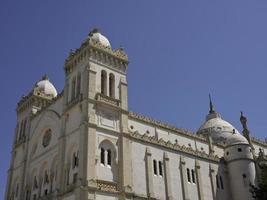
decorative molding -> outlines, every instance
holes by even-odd
[[[96,100],[99,102],[113,106],[118,107],[120,107],[120,100],[116,99],[113,98],[105,95],[101,93],[97,93],[96,96]]]
[[[154,136],[149,136],[145,134],[143,135],[139,134],[136,130],[136,132],[131,132],[133,131],[129,130],[129,137],[139,140],[157,145],[159,145],[165,148],[177,151],[195,156],[196,157],[197,157],[211,161],[218,162],[220,161],[220,158],[216,155],[208,154],[203,151],[195,150],[191,147],[188,147],[184,145],[180,146],[180,145],[176,143],[172,143],[171,141],[165,141],[162,139],[158,139]]]
[[[108,181],[100,180],[96,180],[97,188],[98,190],[106,192],[117,193],[119,192],[118,189],[117,183],[112,182]]]

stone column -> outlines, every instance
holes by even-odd
[[[131,158],[132,152],[132,144],[130,140],[127,136],[129,134],[128,131],[128,95],[127,82],[125,77],[122,77],[120,81],[119,91],[120,95],[120,105],[121,109],[120,118],[120,131],[121,133],[119,139],[119,153],[120,157],[119,164],[120,190],[124,193],[122,199],[126,199],[131,197],[132,191],[132,185],[133,187],[132,178],[132,156]]]
[[[180,161],[181,178],[182,180],[182,188],[184,200],[190,200],[189,197],[187,183],[188,185],[187,180],[187,174],[185,165],[186,163],[183,156],[181,156]]]
[[[164,166],[165,178],[166,194],[167,197],[166,198],[167,200],[171,200],[173,199],[172,192],[171,181],[171,177],[169,167],[169,158],[167,152],[164,152]]]
[[[154,198],[154,194],[153,181],[152,162],[152,160],[151,155],[152,155],[150,150],[147,146],[146,150],[146,154],[145,158],[146,164],[146,180],[147,190],[147,194],[148,198]]]
[[[204,200],[203,192],[202,181],[200,166],[199,162],[197,159],[195,163],[195,167],[197,182],[198,194],[199,200]]]

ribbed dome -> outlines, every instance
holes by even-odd
[[[41,81],[39,81],[36,85],[36,87],[38,90],[46,95],[54,97],[58,96],[57,95],[57,91],[54,86],[49,80],[47,76],[44,76]]]
[[[90,32],[89,37],[92,40],[104,46],[104,47],[108,47],[111,48],[111,46],[109,41],[106,37],[102,35],[98,29],[94,29],[94,30]]]
[[[244,143],[248,144],[248,142],[246,138],[240,134],[236,128],[228,122],[222,119],[220,115],[214,110],[212,103],[210,103],[210,111],[206,118],[206,120],[201,126],[197,132],[198,134],[207,135],[211,136],[214,142],[222,142],[227,145],[230,145],[238,143]]]

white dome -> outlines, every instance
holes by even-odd
[[[89,35],[90,38],[94,41],[104,46],[104,47],[108,47],[111,48],[111,46],[109,40],[98,31],[100,30],[94,29]]]
[[[231,145],[239,143],[243,143],[248,144],[248,142],[246,138],[240,134],[236,128],[228,122],[224,120],[216,113],[211,113],[207,116],[207,120],[199,129],[197,134],[210,135],[214,142],[222,142],[227,145]]]
[[[46,76],[42,79],[44,80],[39,81],[36,85],[36,88],[41,92],[49,96],[56,97],[57,95],[57,91],[54,86],[49,80]]]

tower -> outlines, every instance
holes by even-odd
[[[128,134],[128,106],[126,73],[128,65],[128,58],[123,49],[113,50],[110,43],[106,37],[102,35],[98,29],[93,29],[88,36],[79,49],[71,52],[65,63],[65,79],[64,100],[61,138],[59,142],[59,153],[62,158],[59,165],[61,174],[60,177],[61,186],[60,191],[62,194],[72,186],[66,184],[66,174],[71,174],[67,180],[87,189],[80,189],[78,193],[78,199],[95,199],[95,194],[94,190],[98,185],[97,178],[115,184],[118,189],[122,192],[122,196],[126,196],[131,189],[131,172],[129,168],[131,160],[129,156],[130,147],[128,139],[124,136]],[[74,146],[74,152],[69,152],[69,144],[71,139],[67,139],[69,133],[73,131],[75,126],[79,129],[75,132],[77,140],[73,139]],[[79,161],[77,168],[71,169],[70,164],[66,157],[73,154],[77,156]],[[75,122],[72,127],[68,125],[70,121]],[[109,165],[106,167],[98,168],[99,165]],[[94,155],[101,155],[101,157],[97,157]],[[77,178],[77,182],[72,180]]]
[[[7,188],[6,195],[6,199],[8,196],[14,199],[19,199],[20,196],[27,196],[27,187],[23,189],[23,185],[25,185],[26,179],[26,173],[27,159],[29,152],[28,148],[29,144],[30,132],[30,125],[31,117],[37,113],[37,112],[51,103],[53,99],[57,98],[57,91],[53,85],[49,80],[48,75],[44,75],[41,80],[37,82],[27,96],[23,96],[19,102],[16,109],[17,117],[17,123],[15,131],[14,136],[10,168],[8,172]],[[16,186],[12,188],[11,185]]]

